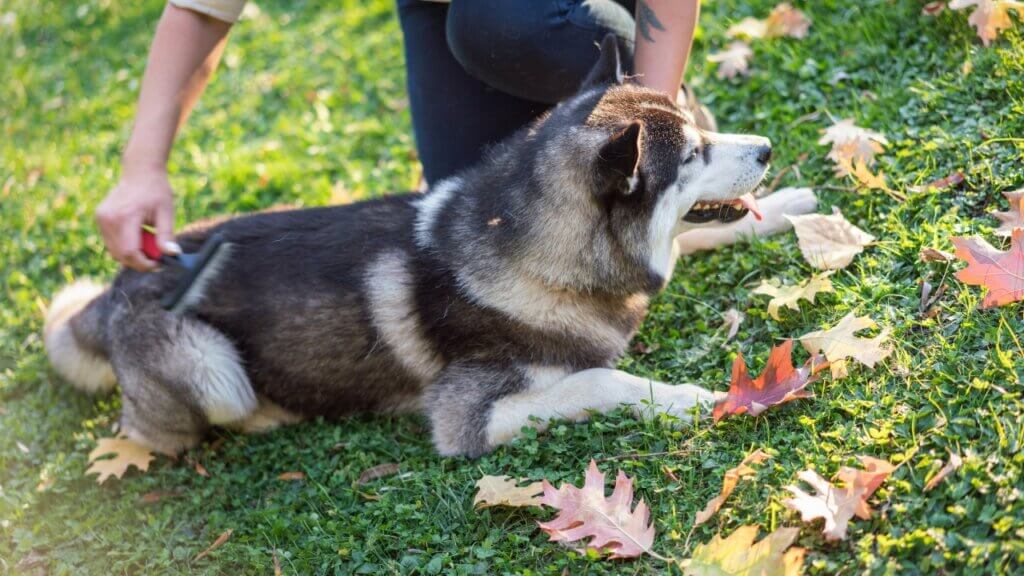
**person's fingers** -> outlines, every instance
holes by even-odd
[[[160,204],[156,209],[155,223],[157,244],[164,253],[175,254],[180,253],[180,248],[173,241],[174,211],[173,204],[166,202]]]
[[[141,251],[142,218],[134,215],[121,220],[116,233],[116,247],[113,251],[116,258],[124,265],[130,268],[141,271],[148,271],[156,268],[157,263],[147,258]]]

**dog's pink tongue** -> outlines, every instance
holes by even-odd
[[[758,221],[762,220],[762,215],[759,211],[756,200],[753,195],[754,194],[749,193],[738,198],[739,203],[749,210]]]

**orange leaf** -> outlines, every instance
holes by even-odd
[[[590,538],[585,547],[611,552],[611,558],[632,558],[650,552],[656,531],[649,519],[649,510],[642,498],[635,508],[631,509],[633,498],[632,480],[620,470],[617,475],[614,490],[610,497],[605,498],[604,480],[605,475],[599,471],[595,462],[591,460],[582,489],[570,484],[564,484],[557,490],[544,479],[543,484],[544,494],[541,503],[559,510],[559,515],[550,522],[538,522],[539,527],[550,536],[550,540],[568,543]]]
[[[749,464],[759,464],[772,456],[758,449],[743,459],[739,465],[725,472],[722,489],[720,495],[710,500],[704,509],[696,514],[695,525],[699,526],[711,518],[721,507],[737,485],[741,477],[752,475],[757,471]]]
[[[793,493],[794,497],[782,501],[785,506],[801,514],[802,519],[807,523],[821,517],[825,521],[823,533],[828,541],[845,539],[848,524],[861,504],[865,488],[856,486],[839,488],[830,483],[812,470],[805,470],[798,473],[798,478],[813,488],[813,493],[809,493],[796,486],[787,486],[787,490]]]
[[[955,255],[969,264],[967,267],[957,272],[956,277],[966,284],[983,286],[988,289],[981,306],[983,308],[1001,306],[1024,299],[1024,228],[1017,228],[1012,233],[1010,250],[1005,252],[996,249],[982,239],[974,237],[969,238],[955,237],[950,239],[956,248]]]
[[[233,529],[229,529],[220,534],[216,540],[209,547],[198,554],[193,558],[193,562],[197,561],[205,557],[225,543],[231,536],[233,532]]]
[[[864,491],[861,502],[854,514],[860,518],[866,520],[871,518],[871,510],[866,501],[881,485],[890,474],[895,470],[895,466],[887,461],[863,455],[860,460],[865,469],[861,470],[848,467],[841,468],[836,477],[843,481],[847,487],[863,487]]]
[[[285,472],[278,475],[277,479],[283,481],[300,481],[305,479],[306,477],[305,473],[300,471],[295,471],[291,472]]]
[[[811,397],[811,393],[804,390],[806,386],[815,380],[812,375],[829,364],[820,356],[813,357],[801,368],[795,369],[791,360],[793,341],[788,340],[772,349],[764,370],[758,378],[752,380],[749,375],[742,354],[738,355],[734,362],[730,386],[727,396],[716,404],[713,410],[713,417],[716,422],[728,415],[748,413],[755,417],[769,407],[787,402],[798,398]]]
[[[973,6],[974,8],[968,19],[969,24],[975,27],[978,35],[986,47],[998,36],[1000,31],[1011,28],[1013,23],[1009,15],[1010,10],[1018,12],[1024,9],[1024,3],[1013,0],[950,0],[948,7],[952,10],[961,10]]]
[[[1005,192],[1003,194],[1010,203],[1010,209],[1007,211],[995,211],[991,214],[1000,221],[1000,226],[996,229],[995,233],[1000,236],[1009,237],[1015,228],[1024,228],[1024,188],[1015,191]]]

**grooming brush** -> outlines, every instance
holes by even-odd
[[[158,246],[153,230],[145,226],[142,232],[142,251],[149,258],[159,263],[180,276],[173,290],[165,295],[161,300],[162,307],[175,314],[182,314],[200,295],[205,285],[214,275],[227,255],[230,246],[220,234],[214,234],[205,241],[198,252],[190,253],[181,253],[176,255],[164,253]]]

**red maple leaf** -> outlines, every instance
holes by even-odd
[[[741,352],[734,361],[730,386],[727,396],[716,404],[713,410],[713,417],[716,422],[728,415],[748,413],[755,417],[769,407],[800,398],[810,397],[814,395],[804,388],[816,379],[813,375],[829,365],[822,355],[813,356],[799,370],[793,366],[791,359],[793,340],[787,340],[771,350],[766,366],[760,376],[752,380],[749,375]]]
[[[965,284],[985,286],[988,290],[980,307],[985,308],[1001,306],[1024,299],[1024,229],[1018,228],[1012,231],[1010,250],[1005,252],[998,250],[982,239],[975,237],[968,238],[956,237],[950,239],[956,248],[954,255],[968,263],[967,267],[957,272],[956,277]]]

